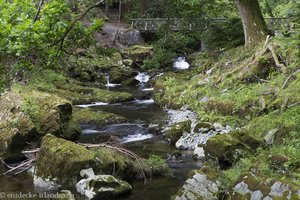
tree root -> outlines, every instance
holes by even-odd
[[[270,44],[268,45],[267,46],[268,50],[270,51],[274,60],[276,67],[278,67],[285,75],[287,72],[287,66],[283,65],[285,64],[280,63],[279,59],[274,49],[274,46]]]
[[[24,161],[20,164],[16,166],[9,165],[2,160],[4,159],[0,159],[3,164],[8,168],[9,168],[9,170],[2,174],[5,175],[15,172],[14,173],[15,175],[19,174],[29,169],[33,166],[34,166],[36,159],[37,158],[31,158],[33,159],[29,159]]]
[[[282,89],[285,89],[287,87],[288,83],[294,76],[296,74],[299,72],[300,72],[300,69],[298,69],[290,75],[285,81],[282,87]]]

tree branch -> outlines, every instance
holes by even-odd
[[[91,6],[82,14],[73,21],[72,22],[69,26],[65,32],[62,36],[62,37],[52,44],[49,46],[53,46],[60,43],[59,51],[62,50],[63,44],[65,40],[65,39],[70,31],[71,31],[78,21],[79,21],[85,17],[88,12],[94,8],[99,6],[100,5],[105,1],[103,0],[102,0],[97,3]]]
[[[294,76],[296,74],[299,72],[300,72],[300,69],[299,69],[294,72],[287,78],[282,87],[282,89],[285,89],[288,84],[288,83]]]
[[[44,0],[41,0],[39,4],[38,9],[36,15],[34,19],[34,22],[36,22],[39,16],[41,9],[42,5],[44,4]]]

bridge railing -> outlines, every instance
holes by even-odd
[[[207,29],[210,24],[213,23],[217,23],[224,22],[228,19],[224,18],[209,18],[211,19],[195,18],[192,22],[179,18],[138,18],[136,19],[131,19],[131,28],[136,29],[143,32],[155,32],[163,25],[168,24],[171,30],[175,31],[184,30],[194,31],[203,30]],[[294,24],[292,22],[292,18],[265,18],[267,24],[269,29],[274,31],[279,30],[290,30],[294,28]]]

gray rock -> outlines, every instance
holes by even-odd
[[[251,196],[251,200],[258,200],[262,199],[263,195],[263,193],[259,190],[257,190],[253,192]]]
[[[278,129],[274,129],[268,132],[268,133],[264,138],[265,142],[270,145],[271,144],[273,144],[276,134],[278,131]]]
[[[284,184],[280,182],[276,182],[272,185],[271,190],[269,194],[271,196],[278,197],[282,197],[286,191],[288,191],[288,195],[287,198],[290,199],[291,197],[291,192],[288,185]]]
[[[244,195],[251,192],[248,188],[248,184],[243,181],[239,183],[234,187],[234,191],[239,193],[243,195]]]
[[[220,123],[214,123],[213,126],[216,131],[221,131],[225,129],[225,127]]]
[[[218,177],[218,172],[208,167],[204,167],[200,170],[195,172],[195,173],[191,178],[187,179],[185,183],[182,188],[178,191],[177,195],[174,200],[204,200],[208,199],[211,200],[218,199],[218,195],[220,184],[219,180],[214,180],[214,176]],[[210,175],[206,175],[206,173],[211,174],[212,178]]]
[[[145,43],[143,38],[141,34],[138,30],[131,29],[127,29],[125,30],[121,30],[117,38],[117,42],[120,44],[127,46],[139,45],[143,45]]]
[[[203,147],[196,147],[194,150],[194,154],[195,156],[196,154],[197,158],[201,158],[205,157],[205,155]]]
[[[129,183],[126,182],[118,179],[110,175],[95,175],[92,168],[88,168],[90,169],[81,170],[80,175],[85,178],[81,180],[76,184],[76,188],[77,192],[85,196],[89,199],[110,199],[113,197],[119,196],[127,193],[131,191],[133,189],[132,188]]]
[[[250,196],[252,200],[259,200],[286,199],[288,200],[297,199],[300,197],[299,190],[299,186],[291,182],[284,182],[273,179],[257,174],[252,173],[248,173],[241,176],[233,189],[234,193],[233,191],[231,194],[232,199],[249,199]]]

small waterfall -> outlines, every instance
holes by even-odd
[[[74,106],[81,108],[87,108],[91,107],[104,106],[109,105],[109,103],[101,102],[96,102],[94,103],[88,104],[76,105]]]
[[[146,92],[153,91],[154,89],[151,84],[148,83],[150,79],[150,76],[145,72],[139,72],[135,77],[135,79],[139,81],[140,83],[140,90],[144,92]]]
[[[135,79],[139,81],[141,83],[145,83],[149,82],[150,77],[149,76],[146,72],[141,72],[140,74],[139,72],[137,76],[135,76]]]
[[[118,84],[110,83],[110,77],[109,73],[105,73],[105,78],[107,82],[105,86],[108,87],[114,87],[119,86],[122,84]]]
[[[191,66],[190,65],[189,63],[185,61],[185,57],[178,57],[174,63],[173,64],[173,68],[177,70],[182,70],[187,69]]]

